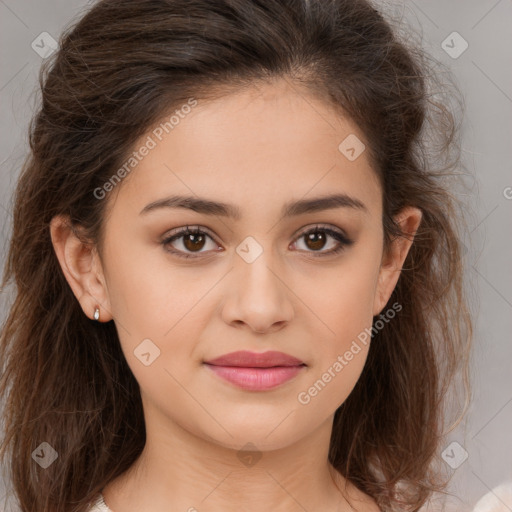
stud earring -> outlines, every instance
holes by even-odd
[[[96,306],[93,317],[95,321],[98,321],[99,320],[100,312],[99,308],[97,307]]]

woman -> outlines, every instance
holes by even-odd
[[[457,370],[466,376],[471,324],[465,302],[457,224],[461,218],[446,181],[457,160],[434,167],[427,153],[450,154],[456,131],[451,113],[429,94],[426,58],[405,44],[367,1],[235,0],[179,2],[175,0],[100,0],[61,38],[59,50],[42,72],[42,104],[31,130],[31,154],[19,179],[14,210],[14,229],[3,283],[14,277],[17,291],[2,334],[1,353],[5,368],[0,389],[5,398],[6,434],[1,453],[9,454],[12,483],[23,511],[95,511],[232,510],[418,510],[443,483],[435,463],[442,439],[444,396]],[[425,128],[431,122],[443,147],[437,147]]]

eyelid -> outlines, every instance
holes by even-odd
[[[352,243],[352,241],[347,235],[344,230],[341,229],[328,224],[319,223],[310,227],[302,229],[296,234],[294,235],[295,239],[299,238],[311,232],[320,231],[332,232],[344,238],[347,243]]]
[[[204,226],[200,225],[187,225],[177,228],[173,229],[167,232],[161,237],[163,241],[167,240],[172,237],[178,235],[182,235],[186,234],[190,231],[194,232],[197,231],[203,232],[209,236],[216,241],[216,238],[212,231]]]

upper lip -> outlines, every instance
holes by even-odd
[[[238,351],[226,354],[211,360],[206,361],[204,363],[219,366],[250,367],[255,367],[266,368],[280,366],[296,366],[305,364],[301,360],[282,352],[274,351],[269,351],[261,353],[246,351]]]

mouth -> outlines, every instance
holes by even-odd
[[[248,368],[262,368],[283,367],[305,365],[305,363],[299,359],[286,353],[275,351],[269,351],[261,353],[246,351],[238,351],[223,355],[211,360],[205,361],[207,364],[219,366],[241,367]]]
[[[217,376],[226,381],[244,390],[261,391],[275,388],[290,380],[302,371],[307,365],[299,359],[286,353],[275,351],[269,351],[261,353],[246,351],[236,351],[202,363]]]
[[[261,391],[273,389],[281,385],[290,380],[302,371],[307,366],[304,364],[283,366],[263,367],[225,366],[205,363],[203,364],[212,371],[217,376],[228,382],[244,390]]]

